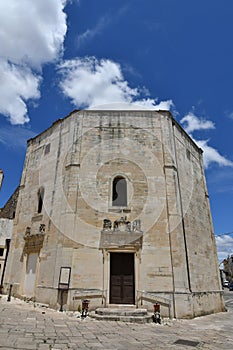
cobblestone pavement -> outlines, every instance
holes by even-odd
[[[233,310],[227,312],[210,315],[190,320],[172,320],[164,321],[162,325],[158,325],[154,323],[144,324],[140,324],[126,323],[114,321],[97,321],[88,317],[83,320],[70,314],[56,311],[26,303],[22,301],[12,298],[11,302],[7,302],[6,297],[2,296],[0,303],[0,349],[24,349],[38,350],[57,349],[104,349],[108,350],[123,349],[127,350],[134,349],[174,349],[178,350],[191,349],[218,349],[222,350],[233,349]]]

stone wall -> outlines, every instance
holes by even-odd
[[[10,241],[12,236],[13,226],[13,220],[0,218],[0,223],[0,289],[1,289],[3,281],[3,275],[5,271],[6,263]]]
[[[17,203],[19,191],[19,186],[14,192],[7,202],[3,208],[0,208],[0,218],[3,218],[14,219],[16,210]]]
[[[38,300],[59,309],[60,297],[59,287],[61,268],[71,267],[69,291],[65,297],[65,308],[77,308],[83,297],[91,297],[91,308],[109,303],[111,290],[111,253],[134,253],[134,286],[135,304],[144,294],[143,304],[152,309],[154,304],[149,295],[170,299],[171,312],[174,317],[189,317],[223,310],[214,236],[202,162],[202,152],[172,117],[170,113],[165,111],[76,111],[64,119],[58,120],[46,131],[29,141],[20,187],[14,227],[6,285],[13,282],[13,291],[16,295],[25,296],[27,290],[34,291],[34,297]],[[113,181],[116,176],[121,176],[125,179],[127,187],[127,205],[121,207],[113,205]],[[124,220],[132,225],[140,220],[141,224],[139,236],[130,235],[133,230],[112,230],[107,235],[102,224],[107,221],[112,223]],[[44,193],[42,211],[38,212],[39,193]],[[33,274],[29,279],[28,263],[34,261]],[[163,311],[166,316],[169,309],[165,307]],[[215,300],[215,309],[211,306]]]

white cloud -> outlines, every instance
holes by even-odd
[[[67,28],[66,23],[66,16],[63,10],[66,1],[58,0],[20,0],[0,1],[0,21],[1,25],[0,38],[0,57],[15,63],[20,63],[25,62],[33,66],[39,67],[44,63],[57,59],[63,47],[63,43]]]
[[[227,111],[225,111],[225,115],[230,119],[233,120],[233,112]]]
[[[157,110],[171,110],[172,107],[174,107],[173,101],[170,99],[171,100],[162,101],[158,102],[160,103],[156,105],[154,109]]]
[[[200,118],[195,115],[191,112],[184,117],[180,120],[181,124],[183,124],[184,129],[201,149],[203,150],[203,159],[205,168],[208,168],[211,163],[215,163],[221,166],[228,166],[233,167],[233,162],[229,160],[223,156],[214,148],[208,145],[209,140],[197,140],[193,137],[191,133],[195,131],[214,129],[215,127],[214,123],[212,121]]]
[[[35,99],[40,97],[39,86],[40,81],[40,77],[32,73],[32,72],[29,68],[22,66],[17,66],[10,64],[5,61],[0,60],[0,113],[8,117],[12,124],[23,124],[29,121],[29,118],[27,114],[27,107],[25,101],[31,99]]]
[[[219,262],[226,258],[230,255],[233,254],[233,237],[232,237],[228,235],[221,235],[223,236],[218,236],[214,239],[216,239],[216,243],[218,255]]]
[[[63,62],[59,67],[60,72],[62,75],[60,86],[64,94],[71,99],[74,105],[79,108],[104,109],[108,104],[108,108],[117,109],[124,104],[124,107],[128,109],[148,109],[155,110],[163,108],[170,109],[173,105],[171,100],[161,102],[157,105],[157,99],[141,98],[141,90],[137,88],[131,88],[128,83],[124,78],[122,73],[121,66],[117,63],[107,59],[98,60],[94,57],[85,57]]]
[[[200,141],[195,140],[195,141],[199,147],[203,150],[203,154],[204,164],[207,169],[211,163],[216,163],[221,166],[228,166],[233,167],[233,162],[224,157],[214,148],[208,145],[208,140],[198,140]]]
[[[39,84],[41,80],[39,73],[44,63],[56,61],[62,55],[63,49],[63,44],[67,28],[66,23],[66,16],[63,11],[66,1],[64,0],[20,0],[11,0],[9,1],[0,1],[0,21],[1,25],[0,36],[0,102],[0,113],[8,117],[12,124],[22,124],[29,121],[26,102],[31,99],[37,99],[40,97],[39,88]]]
[[[96,26],[91,29],[88,29],[83,33],[79,35],[77,40],[78,42],[78,46],[80,46],[87,41],[91,40],[97,35],[103,31],[104,29],[108,24],[110,20],[107,16],[102,16],[104,17],[101,17]]]
[[[199,118],[191,112],[190,113],[183,117],[180,121],[183,125],[184,123],[184,128],[187,133],[190,133],[197,130],[205,130],[214,129],[215,127],[214,123],[212,121]]]
[[[27,142],[27,140],[36,136],[36,133],[29,129],[23,127],[17,126],[6,126],[8,127],[4,127],[0,128],[0,143],[1,143],[7,147],[14,148],[18,149],[19,147],[22,148],[26,148]],[[17,135],[17,137],[14,136]]]
[[[79,47],[87,42],[92,40],[98,35],[102,33],[108,25],[113,23],[114,22],[115,22],[120,18],[127,12],[129,8],[129,4],[124,4],[123,6],[114,11],[114,13],[110,10],[98,20],[97,24],[92,27],[93,28],[88,28],[85,32],[81,33],[77,38],[78,46]]]

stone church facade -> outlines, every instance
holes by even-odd
[[[90,309],[117,304],[142,306],[152,310],[156,299],[161,305],[162,315],[180,318],[190,318],[200,315],[222,311],[224,307],[221,288],[213,229],[202,159],[202,152],[167,111],[73,111],[67,118],[57,120],[51,127],[29,141],[20,186],[13,228],[13,233],[4,286],[7,292],[11,284],[13,295],[32,298],[56,308],[62,303],[64,308],[77,310],[83,299],[90,299]]]

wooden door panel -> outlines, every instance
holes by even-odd
[[[129,304],[134,303],[134,297],[133,299],[134,291],[134,280],[132,275],[126,275],[124,276],[123,277],[123,300],[124,302],[122,303],[126,303]]]
[[[133,276],[131,275],[123,275],[123,282],[124,286],[131,285],[129,286],[133,286],[134,282]]]
[[[134,304],[135,300],[134,291],[134,253],[111,253],[110,260],[110,303],[121,304]]]
[[[122,287],[121,276],[117,275],[113,275],[112,277],[111,275],[111,288],[110,303],[116,304],[121,303],[121,291]]]
[[[113,285],[121,285],[122,281],[121,279],[121,275],[112,275],[111,278]]]

